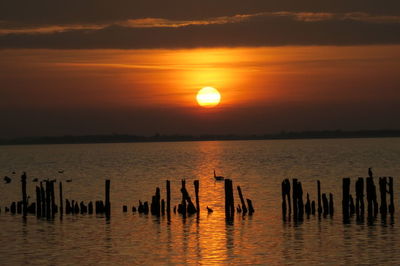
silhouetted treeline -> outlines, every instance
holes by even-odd
[[[72,136],[73,135],[63,136],[27,137],[7,139],[0,139],[0,145],[14,145],[37,144],[68,144],[91,143],[118,143],[141,142],[160,142],[183,141],[198,141],[221,140],[253,140],[276,139],[307,139],[330,138],[366,138],[389,137],[400,137],[400,130],[371,130],[349,131],[336,130],[334,131],[305,131],[301,132],[283,131],[279,133],[259,135],[235,135],[231,134],[223,135],[213,135],[211,134],[195,136],[191,135],[164,135],[156,134],[152,136],[143,136],[122,134],[96,135]]]

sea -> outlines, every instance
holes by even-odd
[[[133,143],[0,146],[0,265],[216,265],[294,265],[352,265],[357,264],[400,265],[400,179],[400,138],[358,138],[353,139],[261,140]],[[105,179],[111,180],[111,216],[109,220],[102,214],[56,214],[54,219],[38,218],[30,213],[25,219],[19,214],[5,213],[5,207],[22,198],[20,177],[24,171],[27,176],[27,187],[30,203],[36,200],[35,188],[39,183],[32,180],[56,179],[56,196],[59,182],[63,182],[63,198],[82,202],[105,200]],[[353,216],[347,223],[342,220],[342,178],[351,177],[351,193],[355,198],[355,182],[358,177],[368,177],[368,168],[372,168],[375,184],[378,188],[378,176],[394,177],[395,217],[356,220]],[[334,215],[305,215],[303,221],[282,218],[282,209],[281,181],[287,178],[301,181],[305,199],[308,192],[311,200],[317,200],[317,180],[320,180],[322,193],[333,193]],[[180,189],[182,179],[186,179],[186,187],[193,200],[195,195],[193,181],[200,180],[200,214],[185,217],[172,211],[171,219],[131,211],[132,206],[138,207],[139,200],[150,202],[158,186],[161,192],[161,198],[166,199],[166,179],[171,181],[171,207],[177,206],[182,198]],[[215,181],[213,174],[214,169],[216,174],[233,180],[235,206],[240,202],[235,186],[241,186],[244,197],[252,200],[255,211],[252,215],[236,213],[232,220],[225,220],[225,204],[224,181]],[[4,175],[12,178],[10,183],[3,182]],[[128,205],[128,212],[123,212],[122,205]],[[209,213],[207,207],[214,211]]]

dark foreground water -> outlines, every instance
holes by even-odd
[[[355,177],[366,176],[368,167],[372,167],[376,176],[393,176],[395,184],[395,203],[399,211],[400,188],[397,176],[400,171],[400,138],[376,139],[248,141],[106,144],[10,146],[0,146],[0,177],[7,175],[13,178],[10,184],[0,183],[0,265],[67,265],[198,264],[371,264],[400,264],[400,211],[395,214],[394,220],[377,218],[372,224],[358,223],[353,218],[350,224],[343,224],[341,212],[341,189],[343,177],[352,177],[351,190],[353,194]],[[104,179],[111,179],[112,218],[108,221],[100,215],[65,215],[61,221],[59,216],[50,221],[29,216],[24,221],[21,216],[4,213],[4,206],[20,199],[20,174],[23,170],[28,173],[28,193],[35,199],[33,178],[55,178],[64,183],[64,197],[86,202],[104,198]],[[302,181],[304,193],[309,192],[312,199],[316,197],[316,179],[321,180],[323,192],[334,194],[335,212],[333,218],[311,217],[300,223],[282,221],[280,188],[282,179],[297,177]],[[195,216],[184,219],[179,215],[173,215],[169,223],[165,217],[158,218],[131,212],[122,213],[122,204],[137,205],[138,199],[150,201],[156,187],[160,186],[162,195],[165,199],[165,179],[171,180],[173,206],[180,202],[180,182],[181,178],[186,178],[188,191],[194,196],[193,180],[200,179],[200,194],[201,214],[199,220]],[[224,197],[223,182],[214,182],[213,169],[219,174],[232,178],[235,185],[241,185],[245,197],[252,198],[256,211],[252,217],[236,215],[232,224],[226,224],[224,217]],[[209,215],[205,209],[208,205],[215,211]],[[66,179],[72,179],[72,183],[65,183]],[[62,168],[64,173],[57,173]]]

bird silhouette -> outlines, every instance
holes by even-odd
[[[206,208],[207,208],[208,213],[212,213],[214,211],[212,209],[207,206]]]
[[[218,180],[216,181],[220,180],[224,180],[225,177],[221,176],[217,176],[216,173],[215,168],[214,170],[214,176],[215,180]]]
[[[373,176],[372,168],[368,168],[368,174],[371,179]]]
[[[60,169],[59,171],[58,169],[58,173],[64,173],[64,170]]]
[[[3,180],[4,180],[6,184],[10,183],[12,180],[10,177],[6,176],[4,176]]]

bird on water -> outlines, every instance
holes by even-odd
[[[206,208],[207,208],[208,213],[212,213],[214,211],[212,209],[207,206]]]
[[[221,176],[217,176],[216,173],[215,168],[214,171],[214,176],[215,180],[224,180],[225,177]]]

